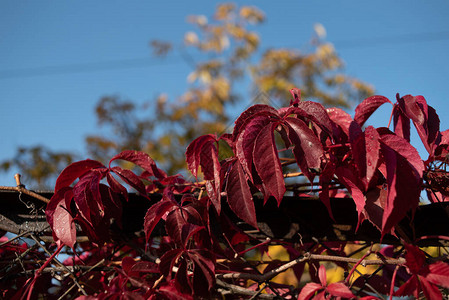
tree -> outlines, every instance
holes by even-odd
[[[193,140],[186,149],[185,158],[190,172],[197,178],[201,172],[204,180],[187,181],[179,175],[167,175],[147,153],[131,150],[125,150],[111,158],[108,165],[89,159],[72,163],[63,170],[56,181],[55,192],[46,207],[45,215],[52,230],[52,241],[43,244],[33,232],[21,233],[36,240],[36,244],[16,243],[4,236],[0,245],[3,297],[67,297],[81,299],[221,299],[225,298],[236,299],[320,299],[332,297],[374,299],[396,296],[412,295],[416,298],[443,299],[449,288],[449,267],[446,247],[421,249],[417,245],[429,240],[434,245],[441,245],[449,239],[447,228],[432,228],[433,233],[419,236],[416,231],[407,229],[419,212],[421,192],[427,192],[431,207],[445,214],[447,196],[447,159],[449,151],[449,130],[440,131],[438,115],[422,96],[398,95],[394,103],[384,96],[369,96],[357,106],[353,117],[339,108],[326,108],[317,102],[302,100],[300,90],[291,88],[290,105],[279,108],[261,104],[254,105],[243,112],[236,121],[232,133],[202,135]],[[301,237],[301,227],[288,238],[276,236],[260,222],[265,212],[271,219],[288,200],[289,192],[294,202],[310,201],[325,206],[327,220],[336,219],[335,205],[349,200],[354,206],[344,214],[355,213],[357,230],[366,225],[379,233],[380,241],[358,239],[351,244],[344,235],[335,241]],[[131,200],[125,185],[140,193],[140,203],[151,204],[143,217],[141,233],[125,231],[125,218],[136,218],[122,213],[122,208]],[[391,117],[393,124],[377,128],[364,125],[375,110],[383,104],[392,104]],[[429,154],[424,160],[409,142],[412,123]],[[344,276],[337,282],[328,283],[330,262],[344,270]],[[289,270],[297,283],[278,282],[275,277]],[[284,250],[284,260],[272,255],[275,248]],[[122,168],[117,161],[124,161],[139,168]],[[62,252],[70,257],[61,263],[55,258]],[[231,150],[222,155],[220,143],[226,143]],[[290,182],[295,177],[307,178],[308,183]],[[310,211],[311,219],[316,217],[317,211]],[[290,211],[291,216],[301,211]]]
[[[163,94],[157,97],[153,103],[142,106],[116,96],[105,96],[97,103],[96,112],[99,125],[108,127],[109,135],[91,135],[86,138],[88,156],[99,161],[125,149],[134,149],[143,151],[149,154],[172,175],[186,168],[183,156],[185,148],[195,137],[208,133],[223,133],[233,121],[230,117],[229,110],[235,107],[241,108],[241,103],[248,103],[243,100],[255,98],[257,102],[276,103],[281,107],[288,96],[288,90],[295,86],[301,86],[303,95],[308,98],[317,100],[326,105],[347,108],[374,92],[371,86],[344,74],[343,64],[332,45],[326,42],[317,34],[311,41],[307,52],[285,48],[281,49],[271,48],[261,50],[261,39],[255,30],[265,19],[265,14],[255,7],[246,6],[238,7],[233,4],[221,4],[217,8],[211,22],[203,15],[188,17],[189,22],[195,26],[193,30],[186,33],[183,46],[177,48],[172,44],[165,41],[151,41],[155,55],[163,56],[172,51],[179,51],[193,69],[188,78],[190,86],[179,98],[169,99]],[[54,180],[58,172],[45,172],[46,178],[37,178],[34,171],[21,167],[21,172],[27,180],[34,179],[38,182]],[[13,159],[3,163],[2,167],[6,170],[13,165],[21,166]],[[40,147],[41,154],[51,158],[50,152]],[[239,82],[249,82],[249,86],[243,88]],[[240,91],[251,90],[248,94]],[[196,57],[205,57],[196,61]],[[51,165],[58,164],[50,160]],[[64,154],[73,159],[71,154]]]

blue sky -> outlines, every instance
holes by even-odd
[[[163,62],[152,60],[148,42],[156,38],[180,43],[185,32],[192,28],[186,21],[186,16],[198,14],[211,15],[219,1],[168,1],[0,1],[0,132],[2,139],[0,150],[0,161],[13,156],[17,147],[42,144],[56,151],[75,151],[83,157],[86,135],[98,132],[94,111],[94,106],[103,95],[116,95],[142,103],[165,91],[172,98],[181,95],[186,86],[186,77],[191,69],[179,56],[173,55]],[[449,105],[445,102],[449,92],[448,74],[449,70],[449,2],[441,0],[427,1],[354,1],[262,1],[235,1],[239,5],[255,5],[265,12],[267,21],[257,29],[262,39],[262,48],[287,46],[301,48],[308,42],[313,33],[313,25],[318,22],[326,27],[328,41],[332,42],[345,63],[347,73],[374,85],[376,92],[393,100],[397,92],[404,94],[423,95],[439,114],[442,129],[449,129]],[[375,115],[371,123],[377,126],[387,126],[390,108],[385,107]],[[0,174],[0,185],[14,185],[13,175],[17,170]]]

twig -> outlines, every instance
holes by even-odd
[[[270,280],[274,277],[292,267],[300,263],[313,260],[320,261],[343,262],[354,264],[359,264],[363,266],[372,265],[401,265],[405,263],[405,259],[401,258],[397,259],[383,259],[385,260],[378,259],[374,260],[374,259],[369,260],[367,259],[359,260],[359,259],[337,256],[324,255],[312,254],[306,253],[305,255],[298,258],[282,265],[279,267],[268,272],[264,274],[238,273],[217,274],[216,277],[218,279],[250,279],[259,282],[264,282]]]
[[[17,262],[21,262],[23,258],[38,247],[37,245],[33,245],[27,249],[10,262],[10,263],[0,270],[0,274],[6,272],[8,272],[8,269],[11,270]],[[17,256],[17,253],[16,254]]]
[[[261,289],[259,285],[259,289],[260,288],[249,300],[253,300],[259,298],[259,297],[263,290],[266,290],[264,289],[268,286],[265,284]]]
[[[23,232],[8,240],[4,242],[0,243],[0,247],[1,247],[14,241],[15,240],[20,238],[31,233],[30,231],[27,231]]]
[[[46,203],[49,203],[50,201],[49,199],[36,193],[25,188],[25,187],[20,181],[20,174],[15,174],[15,177],[17,185],[16,187],[4,186],[0,186],[0,190],[13,191],[17,191],[17,192],[26,194],[30,196]]]
[[[229,293],[234,294],[244,295],[251,296],[257,295],[258,299],[273,299],[277,297],[275,295],[267,294],[262,294],[256,295],[259,293],[256,291],[252,291],[248,289],[235,285],[227,283],[218,279],[217,278],[216,283],[217,285],[229,290]]]
[[[373,243],[370,248],[362,257],[352,268],[350,272],[345,281],[347,282],[345,283],[349,283],[349,281],[352,276],[352,275],[358,266],[365,260],[367,256],[371,255],[372,251]]]
[[[106,266],[99,267],[101,266],[91,266],[78,265],[74,266],[70,266],[58,267],[51,266],[53,267],[47,267],[41,270],[40,274],[49,273],[53,273],[57,272],[68,273],[72,275],[74,275],[73,273],[80,271],[84,271],[84,273],[87,273],[93,271],[106,271],[106,272],[116,270],[112,267]],[[32,275],[37,271],[35,270],[26,270],[17,274],[15,275]]]
[[[283,174],[284,178],[289,178],[294,177],[303,176],[303,173],[301,172],[296,172],[294,173],[289,173]]]
[[[64,292],[58,299],[58,300],[65,299],[65,298],[70,292],[70,291],[74,289],[76,285],[75,284],[73,285]]]
[[[68,267],[61,263],[56,257],[52,257],[53,256],[40,242],[40,240],[33,234],[30,235],[30,236],[46,253],[51,256],[53,261],[54,261],[62,268],[71,274],[70,275],[70,276],[73,281],[77,286],[79,290],[83,293],[83,295],[87,296],[87,294],[83,288],[78,282],[76,276],[70,271]]]

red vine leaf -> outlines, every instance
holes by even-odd
[[[361,126],[365,123],[368,118],[383,104],[387,102],[391,104],[393,103],[387,98],[383,96],[376,95],[368,98],[367,98],[363,101],[356,107],[355,112],[354,120]]]
[[[216,142],[216,137],[211,134],[207,134],[209,135],[204,135],[197,138],[191,142],[187,148],[186,153],[186,161],[190,172],[196,177],[197,177],[198,168],[200,167],[201,159],[201,152],[203,147],[207,144]]]
[[[240,162],[244,170],[252,181],[252,177],[251,175],[252,171],[253,157],[254,143],[257,137],[260,132],[265,126],[271,122],[270,118],[265,115],[259,115],[259,116],[252,118],[245,126],[241,131],[237,138],[235,145],[236,145],[236,155]]]
[[[346,141],[349,136],[349,130],[350,126],[353,121],[352,117],[346,112],[339,108],[327,108],[326,110],[331,120],[331,121],[336,124],[333,126],[338,126],[339,130],[334,130],[334,135],[336,135],[337,140],[340,141]]]
[[[125,200],[128,200],[128,193],[127,189],[116,180],[111,173],[109,173],[106,175],[107,181],[112,191],[123,196]]]
[[[286,112],[284,117],[288,117],[290,115],[295,114],[299,118],[303,119],[306,121],[311,121],[316,124],[326,132],[327,132],[329,136],[333,137],[333,127],[332,122],[326,110],[322,104],[316,102],[308,101],[299,102],[297,107],[290,107]]]
[[[200,137],[194,140],[188,147],[186,153],[186,160],[190,171],[196,178],[199,166],[200,166],[204,175],[204,180],[209,181],[206,185],[209,196],[218,214],[220,214],[221,208],[221,204],[220,195],[221,191],[220,164],[218,157],[218,150],[216,146],[217,140],[216,136],[209,134]]]
[[[60,189],[64,187],[69,186],[78,178],[82,176],[90,170],[98,168],[104,168],[103,164],[97,161],[88,159],[73,163],[68,166],[62,171],[57,180],[55,186],[55,193],[57,193]]]
[[[234,140],[238,137],[241,132],[246,125],[251,119],[260,115],[270,116],[272,117],[279,118],[279,115],[277,111],[273,107],[263,104],[257,104],[250,107],[246,110],[239,116],[235,122],[233,133]]]
[[[362,221],[363,221],[364,217],[363,213],[365,208],[365,197],[363,193],[361,188],[362,184],[359,178],[357,177],[356,172],[348,167],[338,167],[335,173],[341,183],[345,186],[352,197],[355,203],[358,214],[358,222],[356,230],[357,230]]]
[[[381,135],[381,148],[382,154],[385,160],[386,168],[386,176],[388,188],[388,194],[386,203],[384,209],[384,214],[382,224],[382,235],[388,232],[404,217],[408,210],[416,208],[419,202],[420,190],[424,168],[424,165],[416,149],[411,146],[407,141],[400,137],[390,134]]]
[[[74,200],[78,207],[82,215],[88,222],[92,224],[92,218],[98,219],[100,216],[100,211],[97,209],[95,209],[97,205],[100,205],[100,208],[104,210],[104,207],[102,203],[99,185],[100,185],[100,181],[104,176],[107,171],[106,169],[102,170],[94,169],[80,178],[80,179],[74,187],[73,190],[74,196]]]
[[[194,264],[193,277],[193,287],[195,291],[199,292],[199,294],[207,295],[207,292],[211,290],[215,283],[215,258],[212,253],[205,249],[198,250],[190,250],[187,252],[189,257]],[[208,283],[206,287],[204,283]]]
[[[140,194],[145,195],[146,195],[145,185],[143,183],[141,179],[135,174],[131,171],[126,169],[122,169],[121,167],[116,166],[111,168],[111,172],[112,171],[116,174],[125,182],[130,186],[137,190]]]
[[[76,230],[73,218],[70,212],[70,204],[73,198],[73,191],[71,187],[66,187],[61,189],[56,193],[53,196],[47,206],[46,212],[47,220],[50,225],[52,229],[53,235],[55,241],[59,241],[73,249],[73,247],[76,241]]]
[[[148,241],[152,232],[154,228],[161,219],[169,212],[174,209],[178,207],[178,204],[167,197],[164,197],[164,199],[152,205],[148,210],[145,216],[144,221],[144,230],[146,237],[146,241]]]
[[[235,162],[232,166],[227,179],[226,189],[227,195],[227,199],[230,207],[237,216],[246,222],[253,227],[258,228],[257,224],[255,207],[254,206],[253,198],[246,178],[241,165],[239,161],[235,161]]]
[[[267,125],[261,130],[256,139],[255,142],[253,154],[254,163],[256,170],[270,195],[274,196],[279,205],[281,202],[286,190],[280,161],[275,143],[273,130],[277,124],[273,123]]]
[[[308,300],[312,298],[317,292],[323,289],[323,286],[320,284],[312,282],[309,282],[302,288],[300,293],[298,297],[298,300]],[[321,293],[316,296],[321,295],[322,295],[323,299],[325,299],[324,296],[324,292]]]
[[[397,135],[403,138],[409,142],[410,142],[410,119],[402,112],[400,108],[396,105],[393,110],[394,131]]]
[[[294,146],[293,151],[295,157],[299,167],[305,176],[312,182],[315,174],[309,171],[309,169],[317,170],[321,170],[321,162],[324,152],[321,142],[311,129],[301,120],[295,118],[287,117],[285,121],[288,128],[288,135]]]
[[[112,158],[109,163],[109,167],[111,167],[111,163],[115,160],[120,159],[128,161],[133,163],[137,165],[149,173],[149,176],[154,176],[159,179],[162,179],[168,176],[163,171],[157,168],[156,164],[152,158],[146,153],[140,151],[126,150],[120,153]]]
[[[416,246],[405,244],[406,252],[405,258],[406,260],[405,266],[406,265],[411,276],[394,294],[394,295],[398,296],[413,295],[418,298],[421,290],[422,290],[427,299],[442,299],[442,295],[438,287],[439,286],[449,288],[449,264],[439,261],[429,265],[426,262],[426,257],[423,251],[422,251]]]

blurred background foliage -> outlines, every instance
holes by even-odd
[[[236,109],[241,113],[248,104],[248,99],[253,99],[249,104],[264,103],[275,106],[287,106],[290,99],[289,89],[296,87],[301,89],[303,99],[319,101],[326,106],[349,108],[374,92],[372,86],[345,74],[344,65],[332,44],[325,41],[325,28],[317,24],[310,41],[306,42],[303,50],[284,48],[261,48],[262,37],[257,33],[257,26],[264,22],[266,16],[259,8],[251,6],[241,6],[225,3],[217,6],[215,13],[211,18],[201,15],[186,18],[193,28],[185,34],[183,44],[177,45],[169,41],[151,41],[150,46],[154,55],[162,58],[172,51],[179,51],[192,68],[191,74],[186,74],[189,85],[185,92],[176,99],[170,99],[163,93],[145,105],[137,105],[132,101],[115,95],[102,97],[95,106],[98,124],[103,130],[101,134],[93,134],[86,137],[86,147],[89,157],[106,163],[111,157],[125,149],[141,150],[147,152],[169,174],[175,174],[185,169],[184,151],[189,142],[203,134],[229,132],[233,121],[229,112]],[[0,169],[6,171],[14,166],[20,170],[24,182],[30,187],[38,189],[51,189],[59,172],[69,163],[80,158],[72,153],[55,152],[46,147],[40,145],[18,149],[14,157],[0,163]]]

